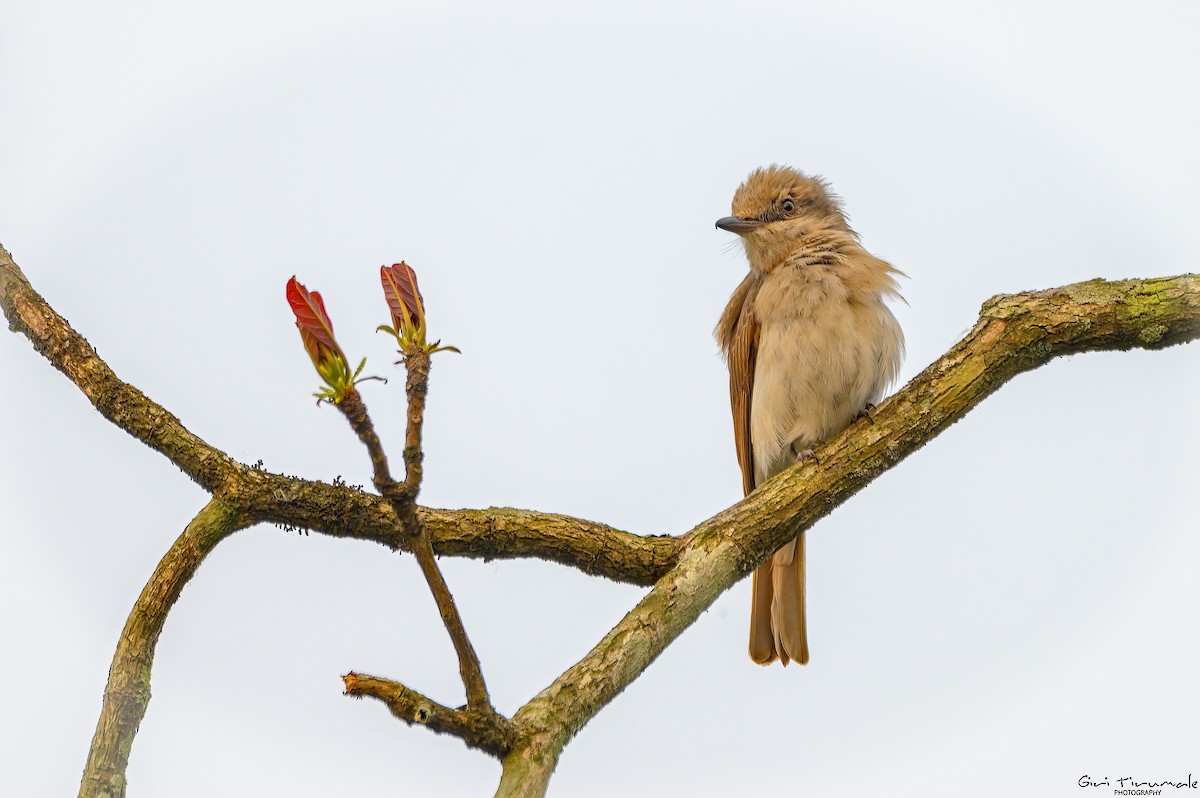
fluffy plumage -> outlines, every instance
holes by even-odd
[[[731,215],[716,224],[741,235],[751,271],[735,290],[714,331],[728,363],[736,448],[746,494],[802,457],[812,447],[849,425],[867,405],[877,403],[897,374],[903,354],[903,333],[883,299],[899,296],[895,268],[865,251],[845,219],[840,202],[824,181],[786,166],[756,169],[736,191]],[[766,665],[775,659],[807,663],[804,533],[758,567],[754,575],[749,652],[753,661]]]

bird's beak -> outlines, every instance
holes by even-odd
[[[730,216],[719,219],[715,224],[716,228],[726,230],[741,235],[746,234],[763,227],[765,223],[759,220],[753,219],[748,219],[734,216]]]

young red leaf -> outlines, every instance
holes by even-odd
[[[423,300],[418,287],[414,270],[402,261],[391,266],[381,266],[381,281],[395,330],[402,335],[405,328],[411,326],[414,330],[422,326],[424,314]]]
[[[296,325],[300,332],[303,343],[314,364],[322,374],[330,369],[330,360],[340,360],[343,364],[348,363],[334,337],[331,323],[319,292],[310,292],[293,276],[287,283],[286,296],[296,318]]]
[[[334,338],[331,321],[328,316],[319,292],[310,292],[293,276],[287,283],[287,298],[296,318],[297,327],[311,335],[325,347],[337,351],[338,346]]]

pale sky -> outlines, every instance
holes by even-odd
[[[89,339],[114,370],[235,458],[289,474],[369,484],[369,460],[341,417],[311,400],[317,383],[283,297],[290,275],[323,293],[343,347],[371,373],[395,376],[377,267],[404,259],[419,272],[433,333],[464,352],[435,357],[426,430],[425,504],[444,507],[513,506],[568,513],[644,533],[681,533],[741,498],[722,365],[710,329],[747,267],[731,236],[712,227],[753,167],[782,162],[829,178],[869,249],[904,270],[905,382],[967,332],[988,296],[1086,280],[1200,271],[1197,3],[625,3],[81,3],[1,1],[0,239],[48,301]],[[1200,553],[1196,515],[1200,344],[1166,351],[1081,355],[1021,377],[815,527],[809,535],[810,666],[758,668],[745,655],[750,585],[734,587],[565,750],[550,795],[1076,796],[1081,775],[1174,779],[1198,772]],[[379,704],[342,697],[340,676],[351,669],[395,678],[451,706],[463,701],[452,651],[414,562],[376,546],[258,526],[221,544],[183,594],[158,645],[151,704],[131,754],[129,796],[491,796],[500,764],[450,738],[403,726]],[[0,677],[6,686],[0,726],[0,795],[67,796],[77,789],[112,653],[129,609],[157,561],[206,497],[173,466],[102,419],[20,336],[1,334]],[[585,653],[643,593],[548,563],[442,561],[500,710],[509,714]],[[402,450],[403,396],[398,380],[363,392],[394,459]]]

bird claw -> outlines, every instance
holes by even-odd
[[[856,420],[866,418],[874,425],[875,417],[876,406],[868,402],[865,407],[857,413]]]
[[[822,443],[822,441],[815,441],[810,447],[798,452],[793,448],[796,458],[796,463],[802,463],[809,459],[819,466],[820,462],[814,449]]]

